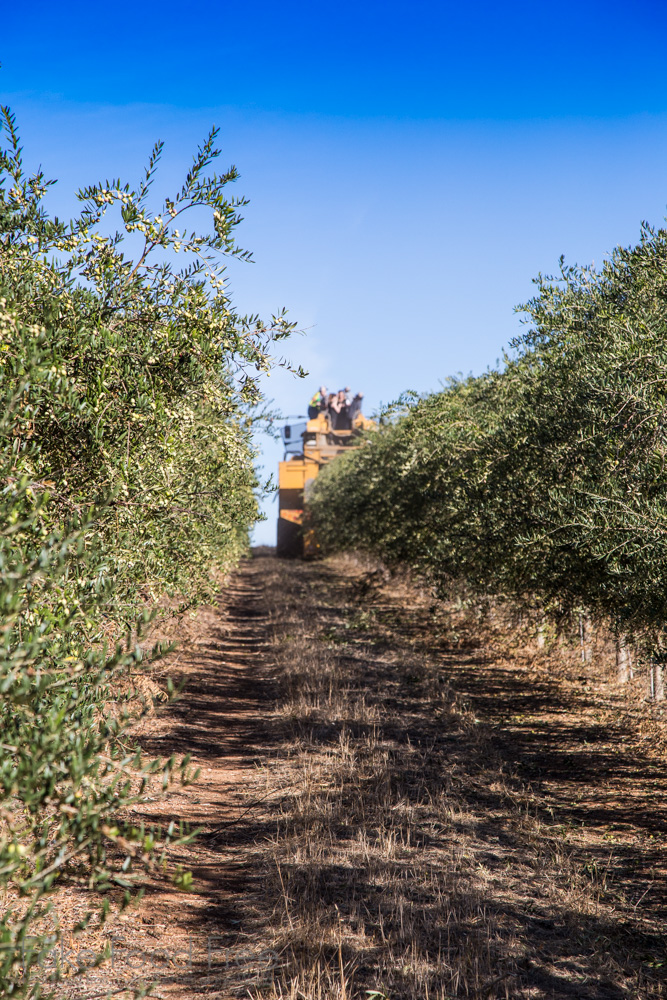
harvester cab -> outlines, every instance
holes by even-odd
[[[349,422],[349,429],[334,429],[334,417],[328,410],[322,409],[314,419],[305,420],[297,418],[297,422],[285,424],[281,431],[284,447],[284,458],[279,465],[279,511],[277,541],[277,555],[283,557],[313,558],[319,553],[319,546],[314,530],[304,524],[304,501],[311,485],[322,467],[348,449],[359,445],[359,433],[375,426],[373,422],[365,417],[359,410]]]

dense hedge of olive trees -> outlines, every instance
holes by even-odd
[[[225,292],[223,257],[245,255],[233,242],[242,202],[226,193],[237,173],[214,174],[215,131],[198,151],[182,187],[156,209],[152,189],[161,148],[156,146],[145,174],[135,187],[113,180],[80,191],[81,213],[68,223],[49,217],[43,207],[48,185],[42,174],[26,174],[13,116],[3,108],[4,141],[0,153],[0,885],[6,889],[0,920],[0,993],[17,995],[34,989],[29,969],[55,939],[33,928],[54,881],[73,877],[103,891],[128,889],[133,865],[150,862],[179,832],[136,830],[122,815],[154,772],[167,784],[180,769],[176,762],[146,764],[117,741],[126,723],[122,705],[131,695],[128,673],[142,656],[133,639],[149,611],[166,592],[190,603],[209,593],[212,565],[229,566],[246,547],[248,527],[257,518],[250,429],[259,394],[255,379],[272,367],[271,345],[292,329],[281,314],[269,323],[236,314]],[[191,210],[212,221],[208,234],[184,230]],[[189,255],[185,267],[176,267],[179,254]]]
[[[620,637],[634,637],[657,662],[664,656],[667,597],[667,230],[644,227],[636,247],[616,249],[601,270],[562,267],[558,278],[538,278],[536,295],[525,307],[529,326],[502,370],[451,383],[444,391],[411,401],[394,411],[363,447],[330,465],[317,480],[310,502],[310,513],[327,548],[366,548],[390,562],[405,562],[441,585],[460,578],[481,592],[507,595],[561,613],[580,609],[610,624]]]

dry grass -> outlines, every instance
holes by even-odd
[[[474,652],[494,635],[508,637],[503,612],[451,606],[447,614],[435,613],[428,597],[405,581],[393,584],[351,560],[308,567],[276,564],[267,583],[276,625],[276,674],[282,690],[278,713],[289,741],[264,774],[267,790],[280,787],[275,832],[266,851],[265,905],[270,906],[271,947],[281,959],[270,980],[256,990],[257,999],[383,996],[396,1000],[430,997],[656,997],[665,995],[661,974],[641,964],[636,950],[663,951],[657,928],[643,925],[636,909],[619,920],[619,896],[610,893],[610,869],[590,857],[584,865],[534,789],[513,773],[512,761],[498,751],[491,728],[474,715],[477,706],[452,683],[463,669],[483,674]]]
[[[535,622],[499,606],[475,604],[456,594],[443,606],[408,579],[390,579],[379,566],[343,558],[312,564],[281,562],[263,554],[243,566],[234,583],[235,595],[217,620],[212,616],[183,665],[190,682],[181,703],[147,724],[152,753],[194,752],[194,762],[203,765],[203,788],[187,789],[165,805],[206,830],[177,860],[195,872],[195,893],[171,897],[165,887],[151,886],[149,900],[127,918],[123,948],[141,948],[144,978],[157,980],[157,997],[276,1000],[439,1000],[468,997],[477,1000],[656,1000],[667,995],[664,919],[667,915],[667,875],[662,837],[667,831],[667,772],[663,761],[664,725],[658,707],[645,704],[641,677],[623,690],[616,686],[607,638],[589,636],[590,655],[583,664],[577,639],[548,634],[538,649]],[[128,996],[134,973],[118,959],[114,972],[100,968],[93,993]],[[207,946],[212,934],[219,950],[212,968]],[[71,983],[61,996],[89,998]]]

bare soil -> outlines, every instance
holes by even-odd
[[[195,842],[177,849],[166,872],[148,877],[142,901],[77,937],[65,935],[57,996],[71,1000],[128,996],[150,981],[157,997],[409,1000],[420,998],[607,998],[613,1000],[667,997],[667,950],[664,934],[667,900],[665,727],[660,706],[645,701],[645,677],[622,686],[615,682],[610,648],[602,638],[588,640],[583,654],[575,639],[551,637],[538,649],[534,626],[506,609],[454,600],[440,604],[418,586],[350,557],[311,563],[285,562],[261,552],[241,565],[216,608],[204,609],[172,673],[184,681],[183,695],[135,734],[147,753],[157,756],[191,754],[202,775],[197,783],[145,804],[136,819],[166,824],[175,818],[202,829]],[[110,952],[99,967],[75,976],[75,967],[105,945]],[[179,865],[194,875],[191,892],[176,888],[172,878]],[[92,906],[84,892],[66,901],[76,912]]]

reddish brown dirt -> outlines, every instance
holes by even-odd
[[[269,622],[262,604],[262,566],[249,563],[236,575],[219,606],[200,610],[190,628],[189,648],[169,674],[183,686],[180,698],[154,717],[142,722],[135,736],[149,758],[192,755],[192,766],[201,770],[197,783],[168,792],[134,811],[137,822],[166,826],[175,819],[201,832],[194,841],[170,852],[169,873],[181,866],[193,874],[193,891],[180,892],[168,877],[148,878],[143,900],[110,919],[104,931],[66,940],[63,952],[66,971],[71,972],[77,960],[89,961],[95,949],[111,944],[112,954],[98,970],[90,970],[84,977],[66,978],[59,995],[83,1000],[112,994],[128,996],[143,983],[158,982],[155,995],[187,997],[202,993],[215,996],[223,988],[228,967],[238,965],[241,902],[246,917],[261,876],[254,864],[254,841],[264,833],[251,818],[258,803],[247,800],[257,764],[270,752],[272,737],[264,722],[272,707],[273,682],[265,671],[265,655],[269,642]]]

